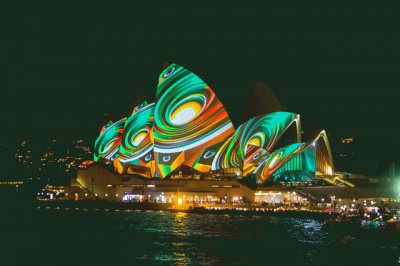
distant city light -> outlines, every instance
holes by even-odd
[[[345,138],[342,138],[341,141],[342,144],[349,144],[353,143],[354,139],[353,137],[349,137]]]

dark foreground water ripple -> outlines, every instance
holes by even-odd
[[[63,208],[57,209],[11,209],[1,211],[1,248],[0,265],[187,265],[346,265],[399,265],[400,247],[400,235],[396,233],[356,231],[324,231],[321,227],[321,219],[287,218],[268,216],[171,213],[164,211],[130,211],[67,209]]]

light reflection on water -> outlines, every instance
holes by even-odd
[[[309,264],[329,262],[328,257],[334,255],[328,249],[340,248],[337,244],[343,244],[338,235],[330,234],[322,229],[322,221],[312,219],[282,218],[262,216],[256,216],[197,214],[158,212],[150,212],[148,217],[144,217],[139,213],[135,213],[124,218],[131,223],[129,230],[136,232],[144,232],[157,235],[157,241],[148,245],[157,247],[157,251],[150,249],[146,258],[150,258],[157,262],[166,262],[180,264],[256,264],[266,255],[270,261],[279,261],[285,263]],[[254,255],[248,255],[250,250]],[[292,256],[286,256],[288,251]],[[143,258],[140,254],[137,259]]]
[[[136,264],[165,265],[258,265],[263,264],[278,265],[314,265],[369,264],[384,265],[398,262],[400,241],[399,235],[352,232],[339,232],[323,231],[320,220],[312,219],[288,218],[258,215],[234,215],[174,213],[163,211],[122,211],[118,212],[90,211],[82,211],[48,210],[44,209],[29,213],[21,212],[15,217],[5,216],[0,222],[0,236],[7,245],[3,252],[15,261],[30,258],[30,264],[41,264],[43,258],[47,259],[49,263],[59,261],[61,257],[66,265],[129,265]],[[0,258],[0,265],[9,265],[2,263],[4,259]],[[23,257],[20,252],[25,252]]]

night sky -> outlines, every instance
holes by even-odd
[[[398,98],[400,63],[400,24],[397,10],[389,6],[327,6],[323,7],[287,6],[214,7],[188,6],[182,8],[152,6],[141,7],[87,7],[70,10],[60,6],[51,10],[39,8],[24,12],[12,10],[2,19],[0,48],[1,86],[1,138],[16,139],[23,138],[78,137],[93,139],[99,131],[104,114],[129,115],[138,94],[154,98],[158,76],[165,62],[180,64],[197,74],[216,92],[228,111],[236,127],[245,120],[250,94],[258,81],[265,81],[289,111],[301,113],[304,129],[311,131],[324,128],[335,138],[352,135],[363,144],[366,154],[394,154],[400,142],[398,131],[399,110]]]

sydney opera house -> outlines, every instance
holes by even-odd
[[[263,188],[293,183],[302,184],[312,184],[318,176],[329,176],[335,172],[327,134],[323,131],[309,141],[303,143],[301,131],[300,115],[288,112],[275,112],[254,117],[235,128],[230,119],[228,113],[212,89],[197,75],[178,65],[172,64],[160,74],[154,103],[144,102],[134,108],[131,114],[117,121],[111,121],[103,126],[95,143],[93,162],[86,162],[83,169],[79,170],[75,183],[84,191],[98,198],[114,200],[151,200],[165,202],[172,201],[178,192],[185,197],[206,200],[231,200],[256,201]]]

